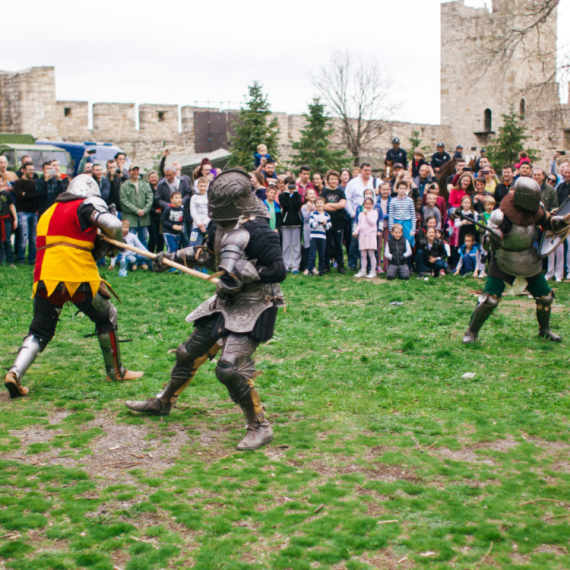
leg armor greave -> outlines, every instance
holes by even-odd
[[[476,341],[479,331],[482,326],[499,304],[499,299],[496,297],[484,292],[480,296],[478,300],[479,304],[478,305],[473,313],[469,327],[466,332],[463,339],[463,343],[468,344]]]
[[[24,340],[13,365],[10,369],[5,378],[5,384],[10,393],[11,398],[27,395],[28,389],[21,385],[21,379],[39,354],[44,350],[47,343],[33,335],[28,335]]]
[[[550,325],[551,307],[554,300],[554,294],[552,291],[547,295],[536,299],[536,309],[537,319],[539,326],[539,335],[543,338],[556,342],[561,342],[562,338],[551,331]]]
[[[216,369],[216,375],[219,381],[226,386],[232,400],[237,404],[252,390],[255,373],[254,361],[252,356],[259,343],[244,335],[235,335],[233,334],[225,339],[222,356],[218,362]]]

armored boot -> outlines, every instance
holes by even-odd
[[[466,344],[474,343],[477,339],[479,330],[495,309],[499,305],[499,300],[498,298],[487,293],[483,293],[478,299],[479,303],[473,314],[468,328],[463,338],[463,343]]]
[[[551,331],[550,324],[551,306],[554,300],[554,294],[552,291],[547,295],[536,299],[536,309],[537,319],[539,326],[539,336],[555,342],[562,342],[562,338]]]
[[[43,341],[32,335],[28,335],[24,340],[13,365],[5,376],[5,385],[12,399],[26,396],[29,392],[28,388],[22,386],[21,381],[23,376],[37,357],[37,355],[43,351],[46,345]]]
[[[180,373],[185,369],[177,362],[172,371],[170,381],[163,390],[155,398],[151,398],[144,401],[129,401],[125,402],[125,406],[130,410],[160,416],[169,415],[173,404],[177,401],[179,395],[190,383],[195,376],[200,366],[208,360],[213,358],[222,347],[217,343],[207,351],[207,353],[200,357],[193,360],[189,374],[181,375]],[[184,358],[183,352],[186,352],[185,344],[180,346],[177,352],[177,358],[181,360]]]
[[[119,343],[115,331],[104,333],[99,333],[97,336],[102,352],[105,365],[107,381],[119,381],[132,380],[140,378],[145,374],[141,371],[130,371],[123,367],[121,356]]]
[[[243,412],[247,422],[247,436],[237,445],[237,449],[241,451],[258,449],[273,440],[273,431],[271,426],[267,420],[258,394],[255,388],[252,388],[250,392],[240,400],[239,404]]]

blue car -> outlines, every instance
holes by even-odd
[[[78,175],[78,168],[86,150],[95,150],[96,152],[90,156],[90,161],[94,163],[101,164],[105,173],[106,171],[106,162],[114,158],[118,152],[124,152],[121,148],[110,143],[99,143],[86,141],[81,143],[76,143],[64,141],[63,142],[55,141],[44,141],[38,140],[35,144],[42,145],[40,144],[55,146],[66,150],[70,154],[72,161],[71,167],[73,170],[72,176]]]

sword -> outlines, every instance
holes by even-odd
[[[481,228],[481,229],[494,235],[498,239],[502,240],[503,236],[501,235],[492,228],[485,224],[481,222],[477,221],[473,218],[460,212],[459,217],[468,221],[477,227]]]

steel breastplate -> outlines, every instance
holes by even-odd
[[[513,224],[511,231],[504,236],[503,247],[496,252],[496,259],[500,269],[510,275],[525,277],[530,277],[535,275],[541,271],[542,267],[542,258],[536,249],[534,245],[537,238],[537,228],[535,224],[525,227],[520,226]]]

